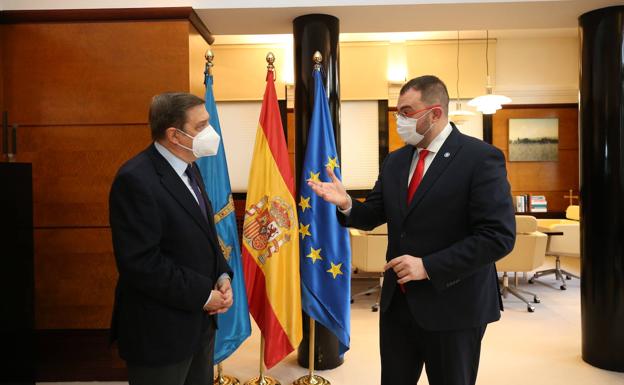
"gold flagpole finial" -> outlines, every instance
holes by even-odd
[[[320,70],[321,68],[321,63],[323,59],[322,54],[318,51],[317,50],[314,54],[312,59],[315,64],[314,65],[314,70]]]
[[[273,71],[274,71],[275,68],[273,63],[275,62],[275,55],[271,52],[269,52],[266,57],[266,60],[268,64],[267,67],[268,70]]]
[[[214,66],[213,62],[214,58],[214,54],[212,50],[210,48],[206,51],[205,56],[206,61],[205,70],[205,74],[211,74],[212,67]]]

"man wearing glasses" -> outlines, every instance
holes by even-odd
[[[454,385],[475,384],[478,370],[481,343],[487,324],[500,318],[501,301],[494,262],[512,251],[515,239],[515,219],[503,152],[482,141],[462,134],[448,119],[449,96],[445,84],[435,76],[421,76],[411,80],[402,87],[397,105],[397,131],[407,145],[387,155],[376,183],[364,202],[352,200],[341,183],[329,169],[330,182],[309,182],[316,193],[324,199],[337,205],[339,219],[344,226],[368,230],[387,222],[389,239],[381,301],[380,327],[381,385],[416,385],[424,365],[430,385]]]

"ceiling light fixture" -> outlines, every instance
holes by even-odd
[[[461,32],[457,31],[457,53],[456,64],[457,68],[456,87],[456,109],[453,111],[451,111],[447,114],[454,120],[452,121],[459,124],[469,119],[469,117],[475,115],[475,113],[471,111],[467,110],[463,110],[462,107],[459,89],[460,67],[459,65],[460,33]]]
[[[488,58],[489,50],[489,31],[486,29],[486,77],[487,81],[486,90],[486,94],[477,97],[469,101],[468,105],[476,108],[476,109],[484,114],[493,114],[498,110],[502,108],[502,104],[510,103],[511,99],[507,96],[499,95],[493,93],[493,87],[491,84],[491,79],[489,73],[489,62]]]

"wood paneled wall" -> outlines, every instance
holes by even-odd
[[[108,217],[108,194],[113,177],[121,164],[151,143],[147,119],[148,108],[152,95],[166,91],[193,91],[199,94],[203,87],[203,49],[206,43],[188,19],[163,20],[76,22],[23,22],[2,25],[0,67],[2,74],[3,109],[9,112],[10,122],[20,124],[17,161],[32,162],[34,186],[35,264],[35,303],[36,325],[37,329],[97,329],[109,327],[116,274]],[[190,67],[194,72],[200,67],[202,73],[190,75]]]
[[[507,169],[513,195],[528,194],[545,196],[548,203],[548,211],[564,212],[569,204],[569,200],[563,196],[568,195],[570,189],[574,190],[574,195],[578,195],[579,183],[578,119],[578,109],[576,105],[539,105],[535,106],[509,106],[499,111],[493,115],[493,144],[503,151],[507,159],[509,154],[509,118],[559,118],[559,140],[558,161],[540,162],[507,162]],[[579,204],[577,199],[574,204]]]

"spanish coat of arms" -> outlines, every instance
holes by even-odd
[[[249,207],[246,211],[245,219],[243,229],[243,241],[253,250],[258,251],[258,259],[262,265],[266,263],[267,259],[279,251],[280,247],[291,240],[290,230],[294,222],[294,216],[292,207],[280,197],[273,197],[269,200],[269,196],[264,196],[259,202]]]

